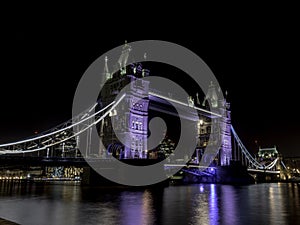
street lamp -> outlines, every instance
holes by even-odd
[[[202,129],[201,127],[204,123],[203,119],[200,119],[199,122],[198,132],[199,136],[199,147],[201,147],[201,139]],[[199,155],[199,150],[201,149],[196,148],[196,163],[199,164],[199,160],[200,156]]]
[[[201,126],[204,124],[203,118],[202,120],[201,118],[199,122]]]

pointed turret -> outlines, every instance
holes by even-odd
[[[119,68],[121,72],[121,76],[122,75],[126,74],[126,66],[129,56],[129,54],[131,50],[131,47],[128,43],[127,45],[127,41],[125,41],[125,43],[123,47],[122,54],[121,54],[119,59],[118,62]]]
[[[196,99],[197,105],[201,105],[199,98],[199,94],[197,92],[196,95]]]
[[[104,76],[106,81],[111,78],[111,74],[109,72],[108,66],[107,61],[108,63],[108,58],[109,57],[105,56],[105,63],[104,67],[103,76]]]
[[[218,106],[218,95],[216,90],[216,86],[214,85],[212,81],[211,82],[209,86],[208,91],[202,104],[204,107],[205,105],[207,100],[209,100],[211,104],[211,105],[213,108],[217,108]]]

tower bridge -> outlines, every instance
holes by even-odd
[[[12,166],[17,161],[23,165],[35,165],[52,166],[56,165],[68,167],[73,165],[86,166],[86,161],[99,160],[109,162],[112,157],[122,160],[130,159],[145,160],[160,160],[155,158],[155,154],[150,154],[158,149],[148,149],[147,139],[149,134],[148,122],[151,112],[157,112],[172,116],[179,117],[178,110],[180,110],[181,119],[192,121],[191,129],[195,129],[197,145],[193,156],[187,164],[177,161],[164,164],[166,169],[185,166],[182,171],[198,176],[214,176],[215,169],[219,166],[224,167],[239,163],[247,168],[248,172],[255,175],[260,174],[273,174],[282,179],[287,176],[288,171],[279,155],[273,155],[271,160],[267,162],[256,159],[246,148],[231,124],[230,103],[219,95],[220,89],[211,83],[201,105],[198,95],[196,102],[191,97],[185,100],[176,98],[174,93],[164,93],[151,87],[151,83],[143,78],[150,76],[150,70],[143,68],[143,64],[134,62],[126,66],[131,47],[126,43],[117,64],[118,71],[110,73],[106,57],[104,62],[103,81],[104,86],[97,102],[83,112],[66,122],[36,136],[15,142],[0,144],[0,157],[2,169]],[[92,149],[92,129],[97,129],[98,133],[103,145],[99,144],[99,149]],[[205,151],[209,144],[216,147],[217,154],[211,155]],[[121,89],[129,84],[129,91],[120,96]],[[115,133],[120,133],[126,143],[121,143]],[[210,161],[210,168],[203,168],[203,162]],[[83,149],[80,144],[84,137],[86,144]],[[124,108],[126,109],[121,113],[117,111]],[[176,105],[176,112],[171,108]]]

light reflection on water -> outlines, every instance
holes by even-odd
[[[205,184],[178,186],[172,186],[164,188],[148,189],[133,189],[93,187],[85,187],[70,185],[57,185],[25,184],[9,182],[0,182],[0,217],[5,218],[23,224],[106,224],[122,224],[126,225],[139,224],[228,224],[232,225],[237,224],[300,224],[300,211],[299,186],[295,184],[275,183],[240,186]]]

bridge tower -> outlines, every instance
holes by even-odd
[[[100,95],[100,100],[103,106],[111,103],[124,87],[129,84],[129,93],[127,93],[125,99],[120,103],[120,107],[125,110],[120,114],[115,110],[104,120],[102,129],[100,127],[100,137],[102,134],[102,140],[109,153],[120,159],[143,158],[147,158],[147,149],[148,121],[148,109],[149,101],[148,97],[149,87],[149,82],[141,79],[142,78],[149,75],[149,70],[143,69],[142,64],[133,62],[129,65],[125,66],[130,59],[131,46],[126,43],[125,44],[116,66],[117,71],[110,75],[106,72],[105,73],[107,79]],[[119,134],[126,143],[122,144],[116,137],[115,132]],[[105,71],[109,71],[107,66],[105,63]],[[113,124],[115,129],[113,129]]]
[[[219,150],[217,157],[216,155],[217,164],[222,166],[229,165],[232,157],[231,134],[231,117],[230,104],[225,98],[221,98],[220,95],[221,90],[220,87],[217,88],[211,81],[207,93],[201,106],[208,108],[213,112],[215,112],[223,116],[220,118],[215,118],[201,117],[198,124],[199,144],[198,143],[199,148],[203,150],[207,145],[209,141],[217,147],[217,143],[221,143]],[[210,104],[207,104],[209,100]]]
[[[219,101],[219,104],[221,104],[220,111],[221,116],[222,114],[222,118],[220,118],[220,125],[221,131],[220,129],[221,143],[221,148],[219,153],[220,157],[220,161],[221,165],[229,165],[232,158],[232,148],[231,129],[231,118],[230,103],[224,98]]]

